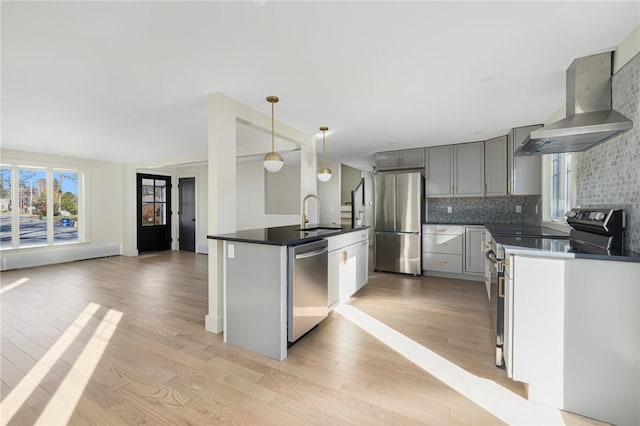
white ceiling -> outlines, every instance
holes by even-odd
[[[614,49],[640,21],[640,2],[264,2],[2,2],[2,147],[114,161],[134,161],[180,153],[206,152],[207,146],[207,94],[217,91],[270,115],[266,95],[279,95],[275,118],[311,134],[324,124],[336,131],[327,138],[327,156],[358,165],[378,151],[488,139],[506,133],[510,127],[544,122],[564,101],[564,72],[573,58]]]

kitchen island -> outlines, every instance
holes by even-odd
[[[324,270],[306,273],[308,277],[317,280],[325,280],[323,290],[319,290],[317,286],[306,293],[317,300],[318,295],[324,297],[324,309],[316,303],[296,308],[296,322],[303,323],[310,317],[322,317],[322,312],[355,292],[367,281],[368,227],[356,227],[318,224],[306,226],[304,230],[298,225],[242,230],[227,234],[211,235],[207,238],[223,241],[223,297],[224,311],[223,330],[225,342],[280,360],[286,359],[287,347],[299,337],[290,324],[294,308],[292,292],[295,251],[305,247],[311,247],[310,253],[317,252],[315,245],[321,247],[324,240]],[[341,262],[333,262],[334,254],[340,254]],[[362,246],[367,250],[352,250]]]

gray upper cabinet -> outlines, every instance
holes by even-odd
[[[453,196],[484,196],[484,142],[474,142],[454,145],[454,181]]]
[[[522,144],[532,131],[541,127],[541,125],[533,125],[512,129],[508,136],[508,163],[509,179],[508,184],[509,194],[516,195],[541,195],[541,155],[535,155],[515,157],[514,153],[518,147]]]
[[[431,147],[427,148],[427,168],[426,172],[428,189],[428,196],[432,197],[447,196],[453,195],[453,146],[448,145],[446,146]]]
[[[476,142],[463,144],[432,147],[427,148],[427,161],[428,197],[467,196],[482,196],[484,192],[484,142]]]
[[[415,148],[417,149],[412,149],[397,151],[380,152],[375,154],[376,167],[379,171],[416,168],[421,168],[425,167],[425,148]]]
[[[507,184],[508,180],[507,142],[507,135],[485,141],[485,195],[490,196],[500,196],[507,195],[508,191]]]
[[[413,149],[398,151],[398,155],[399,163],[400,168],[421,168],[425,167],[425,148],[419,148],[417,149]]]
[[[380,152],[375,154],[375,159],[376,167],[379,171],[384,170],[392,169],[396,169],[398,164],[398,160],[397,151],[391,151],[387,152]]]

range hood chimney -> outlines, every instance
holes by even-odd
[[[515,155],[534,155],[583,151],[624,131],[631,129],[633,125],[632,121],[612,109],[611,94],[611,82],[613,58],[612,52],[607,52],[590,56],[575,59],[567,70],[566,75],[567,98],[566,103],[566,118],[533,131],[516,151]]]

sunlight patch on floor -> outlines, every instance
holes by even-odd
[[[29,281],[29,278],[24,277],[12,283],[5,286],[0,289],[0,295],[16,287]]]
[[[559,410],[534,403],[527,400],[492,381],[470,373],[425,347],[351,305],[340,305],[333,310],[338,313],[445,384],[464,396],[507,424],[554,425],[565,425]]]
[[[74,411],[75,407],[109,342],[123,314],[119,311],[109,310],[106,314],[70,370],[53,396],[50,400],[36,423],[45,425],[58,424],[66,424]],[[101,305],[94,303],[90,303],[49,349],[45,354],[0,403],[0,423],[6,424],[12,419],[32,393],[59,360],[97,312]]]
[[[122,317],[122,311],[109,310],[61,384],[35,423],[39,425],[67,424],[93,373]]]

